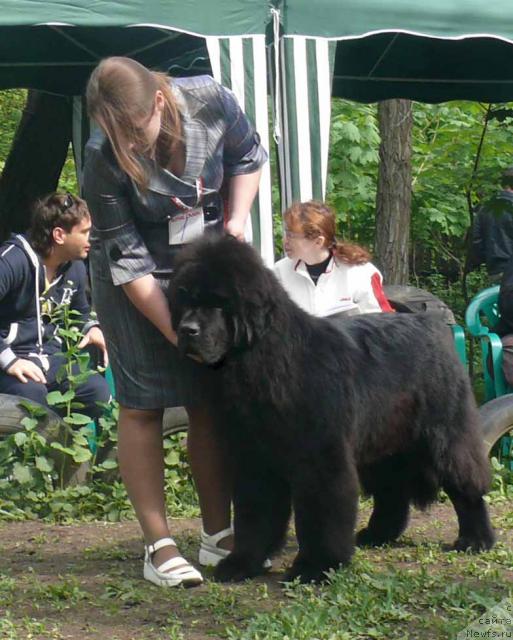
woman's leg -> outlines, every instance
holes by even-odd
[[[214,534],[229,527],[231,519],[232,480],[229,463],[226,457],[224,448],[215,430],[211,417],[205,409],[200,407],[186,407],[189,418],[188,445],[189,462],[198,494],[203,522],[204,531],[210,535]],[[232,549],[232,537],[220,540],[219,547],[228,549]]]
[[[120,411],[118,433],[118,458],[121,475],[144,535],[146,544],[150,544],[159,539],[170,535],[166,517],[164,489],[164,471],[162,433],[162,410],[145,410],[131,409],[121,406]],[[159,566],[168,559],[180,555],[175,547],[168,546],[156,551],[153,557],[153,565]]]

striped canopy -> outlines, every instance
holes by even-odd
[[[400,97],[429,102],[464,99],[488,102],[513,101],[513,2],[509,0],[432,0],[425,2],[401,0],[288,0],[277,4],[281,29],[278,70],[281,88],[280,156],[282,194],[285,206],[296,199],[324,198],[329,139],[330,96],[334,95],[364,102]]]
[[[208,72],[234,91],[259,131],[265,145],[269,147],[268,112],[272,103],[274,135],[279,151],[281,201],[283,208],[296,199],[323,198],[326,186],[331,94],[368,102],[397,96],[433,102],[461,98],[495,102],[513,100],[513,2],[509,0],[430,0],[429,4],[405,0],[205,0],[8,0],[0,0],[0,88],[23,86],[74,95],[82,93],[87,76],[100,59],[108,55],[128,55],[151,67],[168,70],[173,76]],[[267,262],[273,261],[271,183],[268,164],[263,175],[259,198],[252,215],[254,241]],[[77,100],[75,138],[81,138],[87,125],[81,102]]]
[[[83,94],[87,77],[101,59],[110,55],[122,55],[132,57],[149,67],[164,70],[175,76],[211,73],[236,93],[243,108],[256,126],[265,147],[269,149],[267,91],[267,60],[265,50],[265,34],[270,10],[263,0],[127,0],[120,2],[113,0],[0,0],[0,88],[22,86],[79,96]],[[273,263],[273,242],[270,169],[268,164],[264,169],[259,194],[252,211],[250,234],[266,262]],[[78,96],[74,101],[74,146],[79,180],[81,172],[83,147],[89,132],[89,123],[85,115],[83,100]]]

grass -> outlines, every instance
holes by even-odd
[[[319,587],[280,583],[281,572],[237,585],[220,585],[208,579],[203,586],[190,590],[181,589],[159,590],[141,580],[141,547],[136,523],[59,526],[36,523],[7,523],[0,527],[0,545],[4,542],[3,563],[9,565],[0,574],[0,638],[7,640],[45,639],[174,640],[204,640],[215,637],[230,640],[309,640],[428,639],[453,638],[478,617],[505,598],[513,598],[513,502],[496,499],[490,508],[501,540],[494,549],[478,556],[445,551],[442,545],[454,537],[455,523],[450,504],[438,504],[432,514],[416,515],[411,527],[397,545],[371,550],[358,550],[350,567],[331,574],[329,583]],[[198,521],[190,522],[175,535],[185,556],[196,556]],[[291,562],[296,547],[292,539],[276,569]],[[34,535],[27,536],[28,528],[33,527]]]
[[[379,569],[360,552],[349,570],[334,573],[328,586],[321,588],[309,586],[289,585],[285,591],[291,603],[275,612],[256,615],[243,632],[233,627],[228,630],[228,638],[251,640],[351,640],[373,638],[451,638],[485,610],[492,607],[505,597],[511,597],[513,593],[510,580],[501,577],[500,570],[489,568],[494,562],[494,551],[479,560],[473,560],[467,564],[459,562],[459,569],[456,575],[452,572],[454,556],[441,557],[438,550],[425,546],[411,554],[402,553],[402,561],[419,565],[398,568],[392,564]],[[509,562],[512,567],[513,557],[509,551]]]

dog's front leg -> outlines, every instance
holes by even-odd
[[[221,561],[215,571],[214,576],[217,581],[239,581],[261,574],[264,570],[264,562],[283,545],[290,513],[290,491],[288,485],[269,469],[262,459],[255,455],[241,456],[239,451],[234,480],[234,550],[229,556]]]
[[[292,495],[299,548],[299,552],[287,576],[288,581],[299,577],[302,582],[320,582],[326,579],[326,572],[349,563],[354,551],[354,533],[356,521],[358,494],[358,478],[352,457],[341,445],[338,450],[331,449],[328,460],[322,450],[317,453],[311,452],[309,458],[309,473],[303,473],[294,474],[294,481],[292,487]]]

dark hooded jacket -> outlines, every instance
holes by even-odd
[[[499,192],[496,196],[481,206],[477,213],[474,221],[471,258],[471,265],[476,266],[484,263],[489,274],[494,275],[503,273],[508,263],[513,257],[513,191],[504,190]]]
[[[81,328],[84,333],[98,323],[91,318],[86,292],[86,270],[83,261],[71,261],[60,266],[53,282],[46,288],[44,264],[24,236],[17,234],[0,246],[0,367],[6,371],[17,358],[35,358],[39,366],[46,370],[49,364],[46,357],[62,350],[62,340],[57,334],[57,327],[52,318],[52,312],[58,304],[69,304],[70,308],[79,312],[83,324]]]

